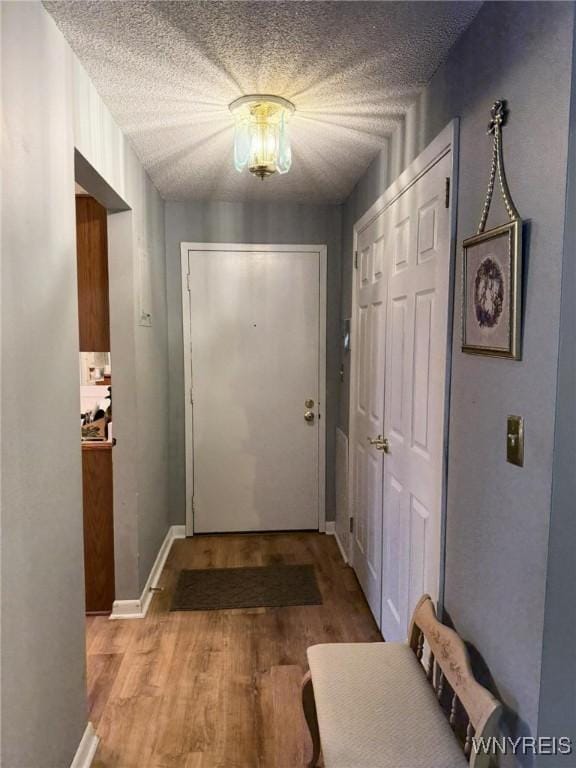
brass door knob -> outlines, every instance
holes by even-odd
[[[375,438],[368,437],[367,439],[370,445],[374,446],[377,450],[382,451],[387,454],[391,453],[390,452],[390,444],[389,440],[381,435],[379,435]]]
[[[314,421],[315,415],[313,411],[307,410],[304,414],[304,419],[305,421],[310,423]]]

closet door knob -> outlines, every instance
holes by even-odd
[[[390,444],[389,440],[381,435],[379,435],[375,438],[367,438],[370,445],[374,446],[377,450],[382,451],[387,454],[391,453],[390,452]]]

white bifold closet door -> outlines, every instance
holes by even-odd
[[[353,564],[373,612],[387,641],[405,640],[410,616],[419,597],[425,592],[438,599],[440,579],[445,445],[445,414],[451,248],[450,243],[450,211],[446,204],[446,184],[452,173],[452,154],[449,150],[426,170],[410,182],[410,169],[403,175],[406,185],[382,211],[357,232],[358,265],[354,283],[354,353],[351,413],[352,508],[354,517]]]
[[[384,455],[383,560],[381,630],[388,640],[405,640],[411,614],[420,596],[427,591],[435,601],[438,597],[441,559],[441,526],[443,495],[445,391],[450,273],[450,242],[449,211],[445,206],[445,181],[451,171],[451,157],[447,155],[398,199],[391,212],[392,260],[388,285],[384,433],[389,440],[390,452]]]

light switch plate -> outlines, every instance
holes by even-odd
[[[522,467],[524,464],[524,423],[522,417],[512,415],[507,417],[507,461],[512,464]]]

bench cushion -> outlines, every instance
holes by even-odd
[[[408,645],[397,643],[316,644],[308,649],[308,654],[324,760],[325,768],[467,768],[468,764],[419,662]]]

